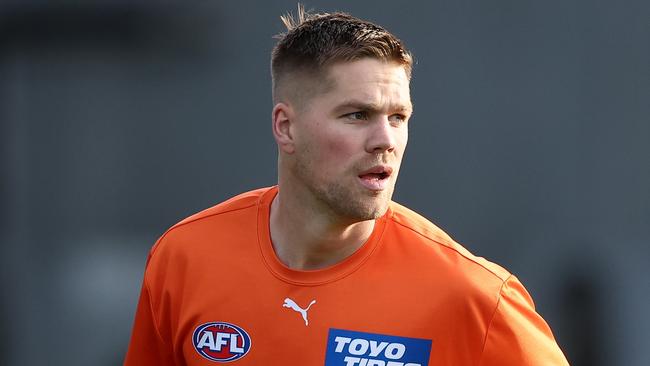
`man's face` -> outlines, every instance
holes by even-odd
[[[393,192],[408,137],[407,122],[412,112],[408,79],[403,65],[367,58],[355,61],[338,63],[328,67],[328,74],[333,84],[327,91],[311,98],[297,111],[292,125],[295,147],[290,168],[294,186],[298,185],[308,195],[308,199],[340,219],[351,221],[360,221],[378,218],[385,213]]]

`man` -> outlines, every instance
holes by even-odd
[[[125,365],[206,365],[223,362],[244,365],[319,365],[374,366],[456,365],[567,365],[545,321],[534,311],[532,300],[518,280],[502,268],[472,255],[430,222],[391,200],[408,136],[408,121],[412,111],[409,89],[412,59],[399,40],[379,26],[342,13],[310,15],[299,9],[298,19],[283,18],[289,31],[281,36],[272,54],[273,99],[272,130],[279,149],[277,186],[245,193],[180,222],[162,236],[150,253]]]

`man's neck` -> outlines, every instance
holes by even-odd
[[[270,214],[270,228],[271,240],[277,256],[289,268],[301,270],[312,270],[325,268],[340,262],[352,254],[363,245],[372,233],[376,220],[369,220],[352,223],[346,223],[334,219],[329,215],[299,204],[292,204],[289,197],[284,197],[278,192],[271,205]]]

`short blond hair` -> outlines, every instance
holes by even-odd
[[[287,32],[277,35],[278,41],[272,52],[271,69],[274,101],[277,101],[279,85],[285,79],[293,75],[305,75],[316,76],[320,74],[329,66],[338,62],[349,62],[364,58],[373,58],[389,62],[395,62],[403,66],[410,80],[413,60],[410,53],[399,39],[383,28],[373,23],[339,12],[334,13],[310,14],[299,4],[297,18],[290,14],[280,17],[287,28]]]

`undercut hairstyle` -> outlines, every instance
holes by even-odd
[[[380,26],[342,12],[315,14],[310,14],[305,11],[303,5],[298,5],[297,20],[290,14],[281,17],[288,31],[275,36],[279,40],[272,52],[271,67],[274,103],[280,101],[280,94],[289,93],[304,99],[317,91],[327,87],[326,72],[328,67],[339,62],[349,62],[365,58],[372,58],[388,62],[394,62],[403,66],[407,76],[410,80],[412,67],[412,57],[398,38]],[[287,81],[297,77],[300,82],[294,84],[292,89],[300,88],[302,90],[280,90]],[[317,83],[306,83],[305,77],[313,79]]]

